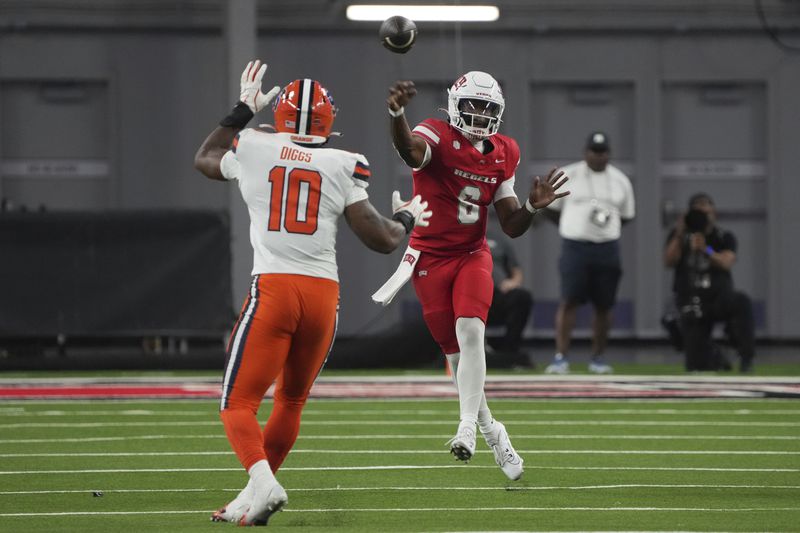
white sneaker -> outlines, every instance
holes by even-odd
[[[454,455],[456,459],[467,462],[474,455],[476,446],[476,438],[474,426],[467,424],[460,424],[457,433],[448,443],[450,446],[450,452]]]
[[[211,521],[216,522],[231,522],[236,523],[240,521],[248,510],[252,502],[254,490],[252,482],[248,482],[248,485],[230,502],[224,507],[214,512],[211,517]]]
[[[589,372],[597,374],[609,374],[613,373],[613,368],[609,365],[605,363],[601,358],[597,360],[592,360],[588,367]]]
[[[239,526],[266,526],[268,521],[272,514],[281,510],[288,502],[288,495],[279,483],[276,480],[274,484],[263,487],[256,486],[254,492],[253,500],[249,508],[239,522]]]
[[[511,443],[504,425],[498,421],[494,421],[494,431],[482,434],[487,443],[492,450],[497,464],[508,478],[516,481],[523,475],[523,459],[516,452]]]
[[[569,374],[570,370],[568,361],[564,358],[555,360],[549,365],[545,368],[545,374],[558,374],[562,375]]]

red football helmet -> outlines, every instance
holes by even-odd
[[[298,79],[288,84],[276,99],[274,105],[275,130],[292,134],[291,139],[295,142],[306,144],[320,144],[326,142],[330,136],[337,110],[329,92],[315,80],[307,79]]]

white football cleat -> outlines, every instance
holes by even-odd
[[[487,443],[492,450],[497,464],[508,478],[515,481],[519,479],[523,473],[523,459],[516,452],[511,443],[504,425],[498,421],[494,421],[494,430],[483,435]]]
[[[589,372],[597,374],[609,374],[613,373],[613,369],[611,366],[604,362],[604,360],[600,358],[595,358],[597,359],[592,359],[588,367]]]
[[[216,522],[231,522],[236,523],[240,521],[248,510],[251,504],[254,492],[252,482],[248,482],[248,485],[229,503],[224,507],[213,513],[211,517],[211,521]]]
[[[474,426],[467,424],[460,424],[457,433],[448,443],[450,446],[450,452],[454,455],[456,459],[467,462],[474,455],[476,446],[476,438]]]
[[[555,374],[564,375],[569,374],[570,370],[568,361],[564,357],[559,359],[555,359],[551,364],[547,366],[545,370],[545,374]]]
[[[254,492],[253,500],[248,510],[239,521],[239,526],[266,526],[271,515],[281,510],[288,502],[288,495],[281,485],[276,480],[273,484],[262,487],[256,486]]]

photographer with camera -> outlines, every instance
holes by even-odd
[[[717,322],[724,321],[729,339],[740,355],[740,372],[752,371],[755,329],[751,300],[747,295],[734,289],[731,269],[736,260],[737,241],[733,234],[716,226],[716,210],[712,199],[707,193],[696,193],[689,199],[689,211],[679,219],[667,238],[664,255],[665,266],[674,268],[673,290],[679,314],[679,328],[683,339],[686,371],[725,369],[726,364],[719,351],[715,350],[711,339],[713,327]]]
[[[588,137],[584,153],[585,159],[562,168],[570,176],[571,194],[555,201],[545,211],[547,217],[558,224],[562,242],[559,270],[561,281],[561,300],[556,313],[556,353],[553,361],[544,371],[549,374],[564,374],[569,373],[568,352],[578,307],[589,301],[593,308],[592,333],[592,353],[588,371],[599,374],[612,373],[612,367],[602,358],[612,320],[612,311],[622,273],[619,243],[622,225],[632,220],[635,214],[634,194],[630,180],[623,172],[609,163],[610,147],[607,135],[602,132],[593,132]]]

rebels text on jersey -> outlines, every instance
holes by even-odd
[[[520,157],[518,145],[512,138],[497,133],[488,139],[493,149],[484,154],[480,153],[466,137],[443,120],[427,119],[413,129],[413,134],[422,137],[430,147],[431,158],[427,165],[413,171],[413,195],[422,195],[435,215],[431,218],[429,227],[415,227],[411,236],[410,245],[422,251],[442,255],[455,255],[474,251],[486,246],[487,208],[499,199],[513,195],[513,181]],[[501,190],[501,183],[509,182]]]
[[[335,245],[338,219],[349,205],[368,198],[366,190],[370,174],[368,162],[363,155],[330,148],[311,148],[292,143],[289,133],[273,133],[258,129],[246,129],[238,134],[231,150],[226,153],[220,165],[223,176],[237,181],[250,215],[250,238],[254,251],[253,275],[274,273],[297,274],[338,280]]]

